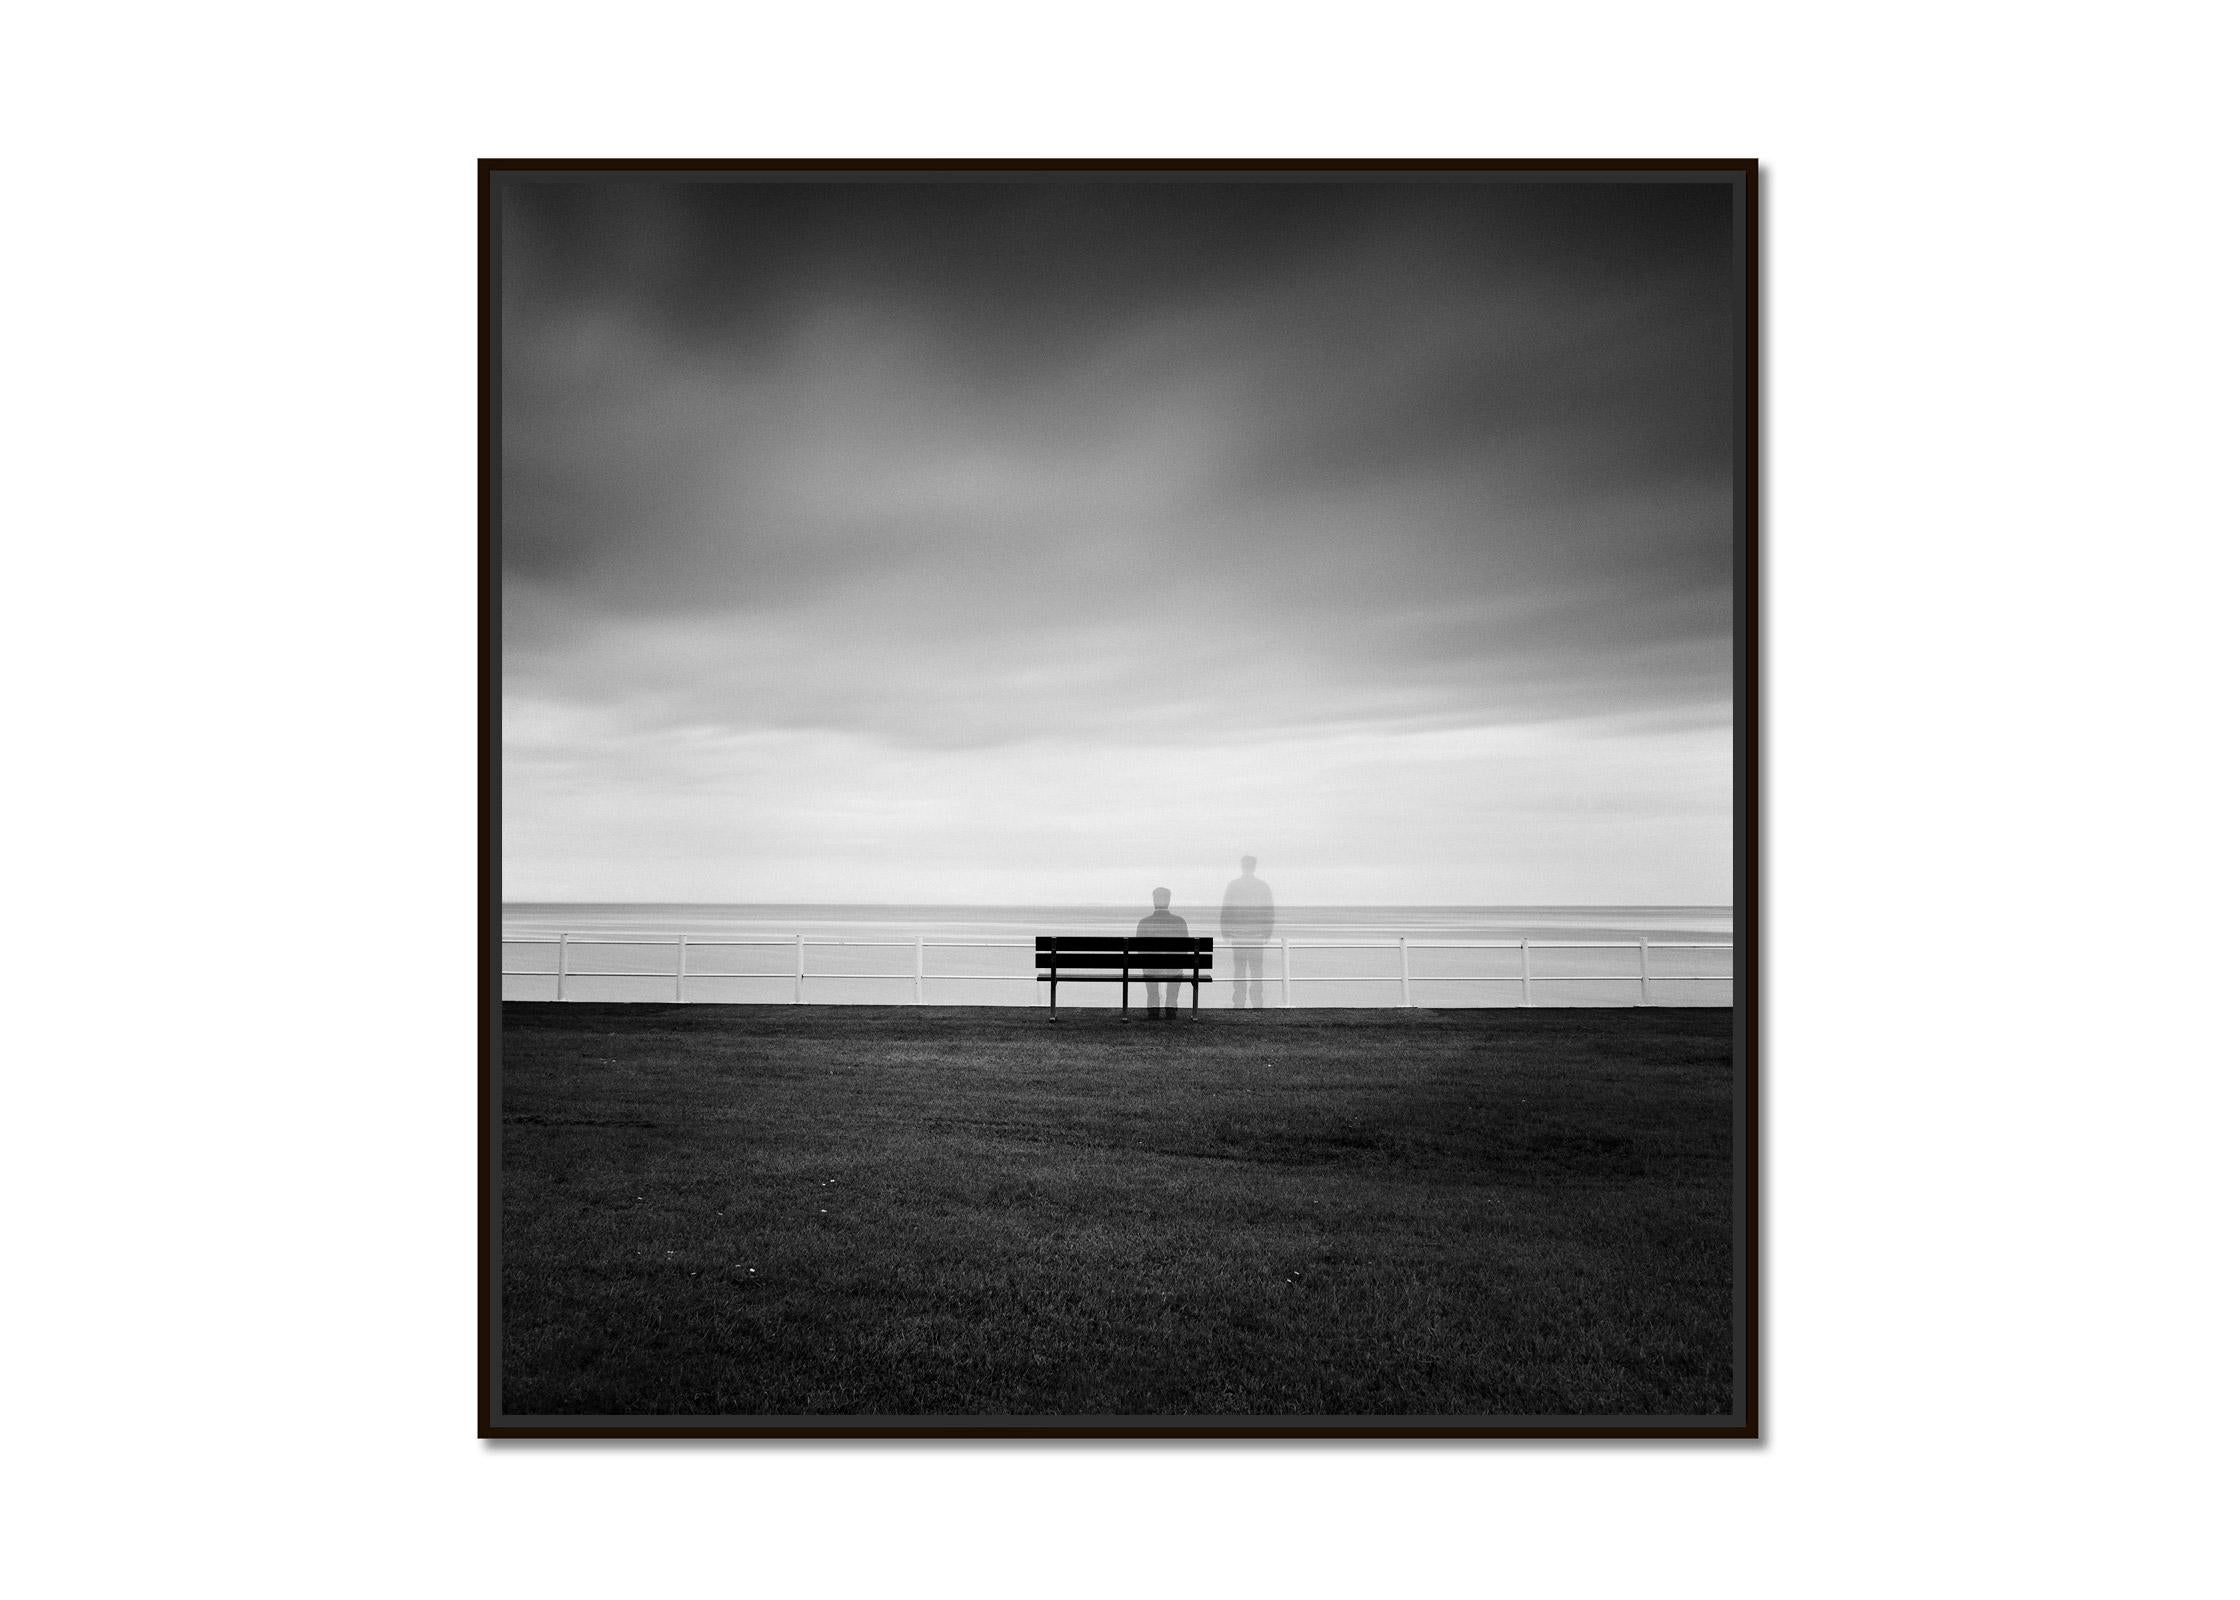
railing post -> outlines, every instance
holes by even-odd
[[[681,1004],[685,999],[685,983],[687,963],[687,942],[688,936],[680,934],[678,941],[677,975],[675,999]]]
[[[802,1004],[805,978],[805,935],[796,933],[796,966],[794,996],[794,1004]]]
[[[923,989],[925,942],[923,936],[919,936],[916,941],[914,984],[914,1003],[923,1005]]]
[[[1290,944],[1287,936],[1280,941],[1282,995],[1284,1008],[1288,1009],[1292,1007],[1292,998],[1290,964]]]
[[[1520,949],[1523,986],[1523,1003],[1527,1008],[1532,1005],[1531,975],[1530,971],[1529,939],[1520,939]]]
[[[561,1001],[565,1001],[565,981],[567,974],[567,955],[569,934],[564,931],[560,937],[559,945],[556,992],[556,998]]]
[[[1640,967],[1640,1005],[1648,1005],[1650,997],[1650,988],[1648,942],[1645,936],[1640,939],[1639,953]]]
[[[1405,936],[1399,936],[1399,948],[1401,975],[1402,1003],[1403,1007],[1412,1007],[1412,995],[1407,942]]]

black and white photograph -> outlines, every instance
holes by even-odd
[[[561,8],[502,0],[306,8],[226,0],[11,13],[5,352],[9,858],[6,1160],[10,1484],[0,1583],[22,1595],[1027,1597],[2218,1598],[2235,1594],[2240,1071],[2226,1008],[2237,872],[2232,596],[2240,592],[2240,229],[2230,195],[2232,7],[1903,0],[1866,12],[1760,4],[1299,8],[1259,0]]]
[[[483,1404],[484,1435],[817,1432],[1754,1436],[1754,163],[806,165],[483,163],[484,719]]]

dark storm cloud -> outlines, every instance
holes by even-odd
[[[1574,716],[1724,717],[1729,633],[1731,345],[1728,193],[1718,186],[1457,184],[719,184],[515,182],[502,191],[503,546],[509,691],[642,728],[828,728],[934,745],[997,745],[1095,726],[1110,738],[1232,738],[1242,731],[1325,726],[1406,727]]]

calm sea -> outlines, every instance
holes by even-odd
[[[762,1003],[1035,1005],[1048,993],[1031,975],[1034,936],[1131,931],[1149,906],[785,905],[507,903],[502,910],[506,999],[554,999],[565,935],[567,999]],[[1525,1004],[1527,951],[1533,1005],[1627,1005],[1648,997],[1653,1004],[1732,1004],[1732,911],[1724,906],[1281,906],[1263,965],[1263,1004],[1299,1006],[1492,1006]],[[1219,938],[1219,907],[1174,905],[1194,933],[1217,937],[1213,982],[1200,999],[1210,1009],[1236,1002],[1234,954]],[[1112,986],[1064,987],[1064,1005],[1115,1005]]]

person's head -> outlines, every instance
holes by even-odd
[[[1244,855],[1241,860],[1242,873],[1249,878],[1254,874],[1257,863],[1257,858],[1250,855]]]
[[[1163,911],[1168,908],[1171,898],[1171,891],[1164,887],[1157,887],[1152,892],[1152,900],[1156,910]]]

